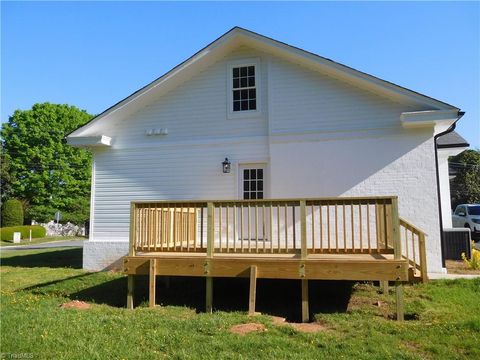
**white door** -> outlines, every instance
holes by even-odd
[[[238,239],[243,242],[244,246],[250,246],[251,249],[263,249],[265,241],[268,241],[268,226],[267,222],[269,218],[265,213],[262,206],[252,206],[243,208],[243,211],[239,211],[239,220],[240,228],[238,234]],[[265,164],[247,164],[239,166],[239,199],[250,200],[264,199],[266,192],[266,168]]]

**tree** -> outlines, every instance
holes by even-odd
[[[452,205],[454,209],[458,204],[471,203],[480,203],[480,150],[467,150],[456,156],[449,158],[449,166],[455,173],[455,177],[450,181]]]
[[[89,218],[88,200],[90,196],[91,154],[85,150],[74,148],[66,144],[65,136],[91,119],[92,115],[73,106],[47,103],[36,104],[29,110],[16,110],[7,123],[3,124],[1,132],[2,144],[2,163],[7,164],[9,177],[1,180],[2,192],[8,198],[17,198],[23,200],[26,204],[26,212],[27,218],[42,221],[52,220],[55,212],[60,211],[66,214],[75,213],[77,222],[82,222]]]
[[[3,203],[2,210],[2,227],[6,227],[17,226],[23,225],[24,219],[23,204],[18,200],[14,199],[10,199]]]

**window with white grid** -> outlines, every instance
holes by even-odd
[[[253,64],[248,66],[240,66],[232,68],[232,102],[233,100],[232,108],[233,112],[248,111],[257,109],[257,93],[255,72],[256,68]]]
[[[264,199],[264,172],[262,168],[255,168],[251,169],[243,169],[243,199]]]

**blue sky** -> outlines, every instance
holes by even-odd
[[[97,114],[164,73],[236,25],[241,26],[295,46],[299,47],[459,107],[467,113],[456,128],[475,148],[480,146],[480,2],[413,2],[391,3],[374,2],[258,3],[233,2],[229,3],[213,2],[206,3],[128,2],[1,2],[1,122],[7,121],[15,109],[27,109],[37,102],[67,103]]]

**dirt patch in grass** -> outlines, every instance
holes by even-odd
[[[327,328],[321,324],[316,322],[314,323],[287,323],[295,329],[300,332],[307,333],[314,333],[327,330]]]
[[[65,308],[63,309],[70,308],[82,310],[83,310],[91,308],[91,304],[86,303],[86,302],[75,300],[68,302],[60,305],[60,308]]]
[[[245,323],[247,324],[243,324],[235,325],[230,328],[230,332],[236,334],[243,336],[249,333],[254,332],[262,332],[267,331],[266,327],[262,324],[258,323]]]
[[[480,275],[480,269],[478,270],[471,269],[467,268],[466,263],[461,260],[446,260],[446,264],[447,272],[450,274],[465,274],[476,275]]]
[[[309,333],[314,333],[327,330],[329,329],[324,325],[318,322],[306,323],[297,323],[287,322],[285,318],[276,316],[271,316],[272,324],[276,326],[290,326],[294,328],[296,330],[300,332]]]

